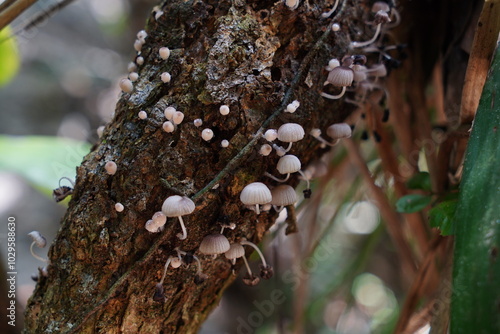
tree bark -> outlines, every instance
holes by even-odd
[[[280,1],[177,1],[164,1],[159,8],[165,13],[156,19],[153,11],[145,28],[148,34],[140,55],[146,60],[138,70],[140,76],[131,94],[121,93],[113,119],[106,127],[103,135],[78,168],[75,188],[60,230],[49,251],[48,276],[40,279],[26,310],[26,333],[194,333],[218,302],[224,290],[234,279],[229,262],[222,256],[214,259],[199,254],[208,280],[200,285],[192,283],[197,269],[194,265],[169,270],[164,283],[166,303],[153,302],[153,295],[168,256],[175,255],[174,247],[195,253],[204,236],[220,231],[220,223],[236,223],[236,229],[224,232],[231,242],[246,238],[258,243],[278,215],[273,211],[257,214],[241,205],[239,194],[246,184],[257,180],[273,186],[277,183],[264,176],[265,171],[275,175],[278,157],[274,152],[268,157],[261,156],[257,150],[266,142],[261,136],[265,129],[278,127],[285,122],[300,123],[306,131],[305,139],[294,144],[290,153],[298,155],[304,167],[324,152],[315,139],[307,134],[313,128],[325,129],[331,123],[343,121],[354,107],[320,97],[327,73],[324,69],[330,58],[347,55],[349,35],[372,31],[363,23],[371,16],[365,7],[346,1],[335,20],[342,26],[342,32],[331,32],[332,19],[320,19],[321,13],[332,7],[329,1],[304,2],[294,11]],[[169,218],[164,232],[151,234],[143,226],[161,206],[166,197],[175,194],[189,195],[197,204],[194,213],[184,217],[188,232],[187,240],[180,240],[175,236],[181,230],[177,219]],[[185,113],[185,119],[172,134],[162,131],[163,111],[168,105]],[[301,101],[296,113],[283,113],[284,107],[294,99]],[[116,175],[108,175],[103,168],[107,161],[114,161],[118,167]],[[207,143],[200,136],[204,127],[214,130],[215,137]],[[158,49],[164,46],[170,47],[171,57],[165,61],[158,56]],[[172,75],[172,82],[164,84],[159,75],[166,71]],[[229,116],[220,115],[219,108],[223,104],[230,106]],[[116,202],[123,203],[125,210],[119,213],[113,208]],[[140,120],[137,115],[141,109],[148,113],[147,120]],[[223,138],[231,142],[226,149],[219,146]],[[195,127],[192,120],[203,119],[202,127]],[[295,185],[300,181],[294,175],[288,183]]]

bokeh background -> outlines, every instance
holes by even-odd
[[[133,47],[136,33],[143,28],[150,11],[157,2],[152,0],[135,1],[121,0],[78,0],[26,31],[21,30],[36,15],[47,12],[57,1],[40,1],[12,24],[18,46],[21,65],[16,78],[0,88],[0,219],[5,222],[9,216],[15,216],[17,224],[18,301],[24,305],[36,283],[30,278],[43,264],[29,255],[30,240],[26,234],[37,229],[51,242],[55,236],[66,207],[65,203],[55,203],[50,194],[51,189],[57,188],[60,177],[74,178],[75,167],[97,137],[96,128],[110,120],[119,94],[118,81],[127,75],[127,65],[135,54]],[[344,150],[340,147],[327,154],[307,171],[318,177],[313,183],[315,195],[309,204],[297,203],[298,228],[302,233],[285,236],[286,221],[284,213],[260,246],[276,270],[274,278],[255,287],[244,286],[239,280],[226,292],[219,306],[204,325],[199,333],[285,333],[290,324],[303,324],[308,333],[390,333],[397,318],[402,288],[397,256],[381,223],[377,207],[366,198],[366,190],[346,160]],[[1,257],[5,260],[6,223],[0,223]],[[380,162],[373,154],[368,166],[373,173],[381,172]],[[369,141],[361,144],[367,157],[373,151],[373,144]],[[255,253],[250,264],[257,269],[259,261]],[[36,249],[44,257],[47,249]],[[54,143],[47,150],[46,143]]]

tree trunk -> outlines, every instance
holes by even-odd
[[[288,122],[301,123],[306,133],[304,140],[294,144],[290,152],[300,157],[303,167],[325,152],[308,132],[317,127],[324,131],[329,124],[343,121],[353,107],[320,97],[327,72],[323,70],[331,57],[343,57],[347,52],[349,34],[373,31],[363,23],[371,17],[367,8],[346,1],[336,19],[343,29],[338,34],[331,31],[332,19],[318,19],[331,5],[329,1],[304,2],[294,11],[280,1],[176,1],[163,2],[160,7],[164,14],[153,11],[146,27],[148,35],[140,55],[144,60],[132,93],[121,94],[113,120],[107,125],[101,138],[78,168],[75,189],[59,232],[49,251],[48,276],[42,276],[27,306],[25,333],[194,333],[218,302],[224,290],[234,279],[229,262],[223,257],[214,258],[199,255],[208,280],[200,285],[194,284],[196,266],[169,269],[164,283],[166,299],[164,303],[153,301],[155,286],[160,280],[167,257],[176,254],[174,248],[196,253],[203,236],[221,231],[221,223],[236,223],[236,229],[224,232],[231,242],[246,238],[258,243],[278,215],[273,211],[257,214],[242,205],[238,196],[245,185],[254,181],[277,184],[263,175],[266,171],[275,175],[278,157],[274,152],[266,157],[259,154],[259,147],[266,142],[261,136],[264,130]],[[176,193],[189,196],[197,203],[194,213],[185,217],[188,233],[187,240],[180,240],[175,236],[181,230],[177,219],[169,218],[165,230],[160,233],[149,233],[144,227],[145,222],[160,209],[165,198]],[[166,106],[173,106],[185,114],[184,120],[172,134],[161,130]],[[284,108],[295,98],[302,104],[295,113],[283,113]],[[113,161],[119,166],[115,175],[108,175],[103,167],[107,161]],[[212,128],[215,137],[207,142],[200,137],[203,128]],[[164,46],[171,48],[170,59],[163,61],[157,51]],[[173,78],[170,83],[161,83],[161,72],[169,72]],[[230,106],[229,116],[220,115],[219,108],[223,104]],[[149,117],[142,121],[137,115],[140,110],[145,110]],[[117,201],[125,206],[124,212],[117,212],[114,207]],[[195,127],[192,120],[203,119],[202,127]],[[229,140],[229,147],[223,149],[220,144],[223,139]],[[295,185],[300,181],[293,175],[288,183]]]

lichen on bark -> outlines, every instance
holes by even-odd
[[[141,52],[145,63],[138,70],[140,76],[131,94],[121,93],[113,120],[106,126],[103,136],[78,167],[74,193],[58,234],[49,251],[48,277],[41,277],[26,311],[26,333],[193,333],[219,301],[223,291],[233,280],[230,263],[223,258],[201,257],[204,272],[209,275],[208,281],[198,286],[192,282],[197,269],[193,265],[169,271],[164,283],[166,303],[153,302],[155,284],[160,280],[166,258],[175,254],[174,247],[194,252],[205,235],[219,231],[221,223],[234,222],[237,229],[225,233],[231,242],[244,237],[258,243],[277,216],[273,211],[259,215],[243,207],[239,200],[239,192],[249,182],[260,181],[270,185],[275,183],[262,175],[267,171],[275,175],[278,156],[261,157],[257,149],[266,141],[258,136],[264,128],[277,127],[285,122],[301,123],[307,132],[312,128],[324,128],[333,122],[341,122],[352,109],[319,97],[326,74],[324,67],[332,56],[343,57],[347,43],[345,34],[333,36],[328,31],[330,22],[317,19],[327,4],[320,0],[313,6],[305,4],[293,12],[281,2],[263,1],[178,1],[164,1],[159,7],[165,13],[156,20],[154,11],[150,16],[146,29],[148,36]],[[185,218],[189,238],[182,241],[175,236],[181,230],[176,219],[168,219],[166,229],[157,235],[145,231],[144,224],[158,210],[166,197],[175,193],[196,199],[196,211]],[[292,152],[306,165],[322,153],[317,142],[309,135],[293,147]],[[162,131],[163,111],[168,105],[185,113],[185,119],[172,134]],[[295,114],[283,114],[282,109],[293,99],[298,99],[302,104]],[[105,173],[104,164],[112,159],[119,167],[115,176]],[[216,136],[208,142],[201,139],[201,130],[205,127],[211,128]],[[166,62],[158,56],[158,49],[166,45],[173,51]],[[166,71],[173,76],[169,84],[161,83],[160,74]],[[221,104],[230,105],[231,113],[224,117],[218,111]],[[113,207],[116,202],[122,203],[126,209],[119,214]],[[141,110],[147,111],[148,119],[140,120],[136,114]],[[220,148],[220,142],[223,138],[231,142],[228,148]],[[203,127],[193,126],[193,119],[203,119]],[[337,21],[347,24],[351,19],[342,15]],[[218,175],[216,186],[203,190]],[[292,177],[290,183],[295,186],[299,179]]]

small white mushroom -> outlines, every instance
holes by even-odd
[[[200,127],[203,123],[203,122],[202,120],[198,118],[199,119],[195,119],[193,122],[193,123],[196,127]]]
[[[143,65],[144,61],[144,58],[141,56],[140,56],[136,58],[136,61],[137,65]]]
[[[137,34],[137,39],[139,40],[143,43],[145,43],[145,39],[148,35],[146,31],[144,30],[140,30]]]
[[[139,76],[137,72],[131,72],[129,75],[129,77],[130,81],[134,82],[138,80]]]
[[[138,39],[136,39],[134,43],[134,49],[138,52],[140,52],[142,49],[144,43]]]
[[[104,129],[105,127],[103,126],[99,126],[96,130],[96,132],[98,136],[98,138],[101,138],[103,134]]]
[[[202,130],[201,137],[202,135],[203,140],[208,141],[210,141],[214,136],[214,134],[212,130],[208,128],[204,128],[206,129]]]
[[[116,208],[114,209],[118,212],[122,212],[124,209],[124,208],[123,204],[118,202],[119,203],[116,203],[114,207]]]
[[[125,79],[121,79],[119,83],[119,86],[122,91],[126,93],[132,93],[133,89],[133,84],[131,80],[129,79],[123,78]]]
[[[33,257],[43,262],[48,263],[48,260],[37,255],[33,250],[33,246],[35,245],[40,248],[44,248],[46,245],[46,240],[40,232],[36,231],[31,231],[33,232],[28,233],[28,235],[32,240],[31,246],[30,247],[30,251]]]
[[[300,102],[296,100],[295,99],[292,103],[288,104],[285,111],[289,113],[293,113],[297,110],[300,105]]]
[[[338,143],[340,139],[347,138],[351,137],[352,133],[351,127],[346,123],[338,123],[330,125],[327,129],[328,136],[335,140],[333,142],[329,142],[321,137],[321,129],[312,129],[310,133],[312,136],[324,144],[330,146],[334,146]]]
[[[107,161],[104,167],[108,175],[114,175],[116,173],[117,169],[117,164],[113,161]]]
[[[296,192],[294,188],[288,185],[279,185],[271,190],[272,198],[271,203],[274,207],[277,212],[281,212],[284,207],[286,206],[295,204],[298,200]]]
[[[220,114],[223,115],[228,115],[230,111],[229,107],[226,105],[222,105],[219,109]]]
[[[170,121],[167,121],[163,123],[162,128],[165,132],[170,133],[174,132],[175,128],[174,124]]]
[[[142,120],[146,119],[148,116],[146,111],[142,110],[138,113],[138,117]]]
[[[226,258],[230,260],[233,265],[236,263],[236,259],[240,258],[245,256],[245,251],[243,246],[239,243],[233,243],[232,245],[231,243],[229,250],[224,253]]]
[[[171,77],[170,73],[166,72],[162,72],[164,73],[161,73],[160,77],[162,82],[167,83],[169,83],[171,81]]]
[[[164,114],[167,119],[171,121],[176,111],[177,110],[173,107],[169,106],[164,110]]]
[[[170,54],[170,49],[167,47],[161,47],[159,50],[159,55],[163,60],[167,60],[169,58]]]
[[[268,156],[272,151],[272,147],[268,144],[263,144],[260,149],[259,152],[260,154],[264,156]]]
[[[269,129],[264,133],[264,137],[267,141],[271,142],[277,139],[278,135],[278,133],[276,129]]]
[[[221,147],[226,148],[229,146],[229,141],[224,139],[224,140],[221,141]]]
[[[302,126],[296,123],[285,123],[277,130],[278,140],[288,143],[290,144],[286,150],[287,153],[291,148],[293,143],[303,139],[305,134],[304,130]]]
[[[183,196],[174,195],[167,198],[164,202],[162,206],[162,212],[168,217],[178,217],[178,219],[182,229],[182,233],[177,234],[177,237],[182,240],[187,239],[187,232],[183,221],[182,216],[190,214],[194,211],[195,205],[193,201],[187,197]]]
[[[336,32],[340,30],[340,25],[336,23],[335,22],[332,26],[332,31],[335,32]]]
[[[184,118],[184,113],[183,113],[179,111],[175,111],[172,117],[172,122],[176,125],[181,124]]]
[[[224,235],[220,234],[210,234],[205,237],[200,244],[199,249],[202,254],[215,256],[226,252],[230,249],[230,245],[228,239]]]
[[[127,67],[128,72],[133,72],[137,70],[137,66],[136,63],[132,62],[130,62]]]
[[[270,191],[268,187],[264,184],[260,182],[254,182],[245,186],[240,194],[240,199],[243,204],[250,206],[255,206],[255,210],[257,214],[261,214],[260,213],[259,205],[263,205],[268,203],[272,200],[272,196]]]

